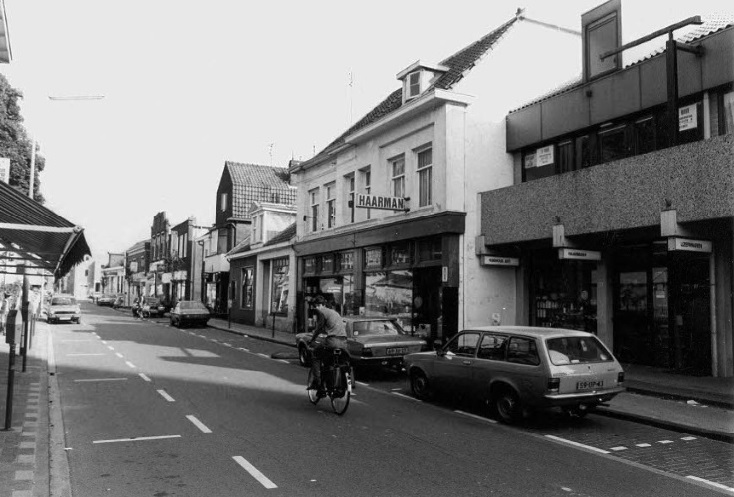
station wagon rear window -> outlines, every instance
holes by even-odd
[[[546,341],[551,362],[555,365],[562,365],[597,362],[608,362],[612,361],[612,356],[603,345],[596,337],[562,337],[550,339]]]
[[[367,336],[390,335],[401,335],[406,333],[394,322],[390,321],[356,321],[352,324],[354,336]]]

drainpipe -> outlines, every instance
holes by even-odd
[[[709,257],[710,265],[710,293],[710,316],[711,338],[711,353],[712,357],[711,370],[713,377],[719,377],[718,358],[718,343],[717,322],[716,317],[717,313],[716,304],[716,253],[713,249]]]

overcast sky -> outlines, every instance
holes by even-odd
[[[602,2],[598,0],[451,1],[274,1],[270,2],[163,0],[5,0],[13,61],[0,67],[12,85],[25,93],[23,108],[27,128],[35,135],[47,162],[41,180],[48,207],[82,227],[96,257],[123,251],[148,236],[154,214],[164,210],[174,225],[194,215],[200,224],[210,225],[214,221],[215,194],[225,160],[285,167],[290,158],[309,159],[399,85],[394,75],[417,59],[438,62],[510,19],[518,7],[525,7],[527,17],[578,29],[581,14]],[[642,2],[646,11],[630,14],[629,1],[623,1],[623,31],[626,41],[690,16],[728,9],[727,2],[716,0]],[[104,95],[104,100],[50,101],[47,96]],[[543,51],[542,40],[527,40]]]

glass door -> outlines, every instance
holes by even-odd
[[[649,325],[648,272],[644,270],[627,270],[618,272],[616,280],[614,323],[614,353],[621,362],[627,362],[637,364],[651,364],[651,359],[649,352],[652,348],[653,343],[651,330]]]

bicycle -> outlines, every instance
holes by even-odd
[[[340,416],[344,414],[348,408],[352,391],[352,383],[353,379],[352,370],[348,358],[341,349],[334,349],[332,354],[328,354],[323,358],[321,366],[321,384],[319,389],[307,388],[307,394],[310,402],[315,405],[319,402],[321,398],[329,396],[332,408],[336,414]],[[307,386],[312,385],[313,372],[309,370],[308,381]]]

